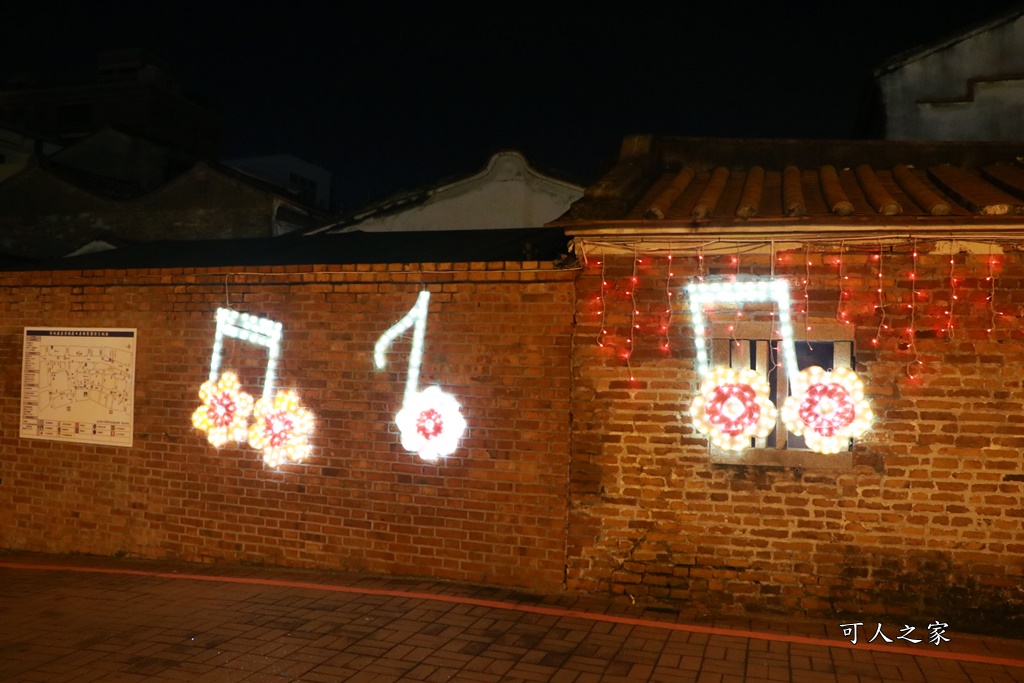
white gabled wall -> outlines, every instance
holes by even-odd
[[[396,208],[393,212],[377,214],[351,226],[364,231],[413,231],[491,229],[540,227],[562,215],[572,203],[584,195],[582,187],[541,174],[532,169],[523,156],[515,152],[501,152],[494,155],[481,173],[432,190],[426,200],[405,208]]]

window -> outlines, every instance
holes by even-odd
[[[708,327],[710,365],[753,369],[768,378],[772,401],[780,409],[790,392],[786,367],[779,367],[780,344],[778,340],[778,326],[768,322],[712,322]],[[752,447],[740,452],[728,452],[712,447],[711,459],[714,463],[819,468],[848,468],[853,464],[849,449],[842,453],[826,455],[807,450],[803,437],[788,433],[780,417],[773,432],[763,439],[752,439]],[[833,321],[812,321],[808,324],[812,330],[796,333],[794,343],[798,370],[817,365],[827,370],[841,367],[854,368],[853,327]]]

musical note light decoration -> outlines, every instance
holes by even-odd
[[[783,421],[791,433],[804,437],[807,446],[813,451],[826,454],[837,453],[846,449],[851,438],[857,438],[867,431],[873,418],[873,412],[867,399],[863,382],[853,370],[841,367],[828,371],[816,365],[802,371],[790,381],[791,394],[784,403],[781,412]]]
[[[415,452],[423,459],[432,462],[457,450],[461,437],[465,430],[466,423],[457,400],[437,386],[432,386],[422,391],[417,390],[423,351],[430,293],[424,289],[419,295],[416,302],[404,317],[384,332],[375,344],[374,353],[375,366],[382,370],[386,363],[385,352],[396,338],[412,327],[413,332],[406,383],[402,407],[395,419],[401,434],[401,443],[408,451]]]
[[[701,384],[699,392],[690,404],[690,414],[696,430],[707,435],[713,444],[725,450],[738,452],[750,446],[752,438],[762,438],[771,433],[777,418],[777,409],[770,399],[767,379],[750,369],[736,370],[722,365],[711,370],[706,336],[705,307],[726,303],[774,303],[777,308],[782,364],[795,369],[797,365],[790,310],[789,285],[784,279],[746,280],[718,282],[693,282],[686,286],[697,349],[696,365]]]
[[[313,415],[301,406],[297,394],[291,391],[274,391],[282,330],[281,323],[220,307],[216,313],[216,331],[208,381],[202,385],[199,395],[203,403],[193,414],[193,426],[207,434],[207,440],[217,449],[230,441],[240,442],[247,441],[251,447],[262,451],[264,460],[270,467],[277,467],[286,460],[298,462],[308,457],[310,450],[308,439],[313,430]],[[241,390],[237,376],[231,372],[220,374],[225,336],[268,348],[268,359],[264,375],[263,394],[255,404],[252,396]],[[249,416],[255,417],[256,423],[248,427]]]

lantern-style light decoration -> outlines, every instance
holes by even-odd
[[[251,447],[263,451],[263,458],[268,466],[277,467],[285,462],[300,462],[308,457],[311,448],[308,439],[313,430],[314,422],[312,414],[300,405],[299,397],[295,392],[282,390],[271,400],[264,398],[256,403],[254,412],[255,422],[248,430],[248,442]]]
[[[766,378],[751,369],[738,370],[721,366],[711,371],[702,382],[699,393],[690,404],[690,414],[697,430],[708,435],[714,445],[728,451],[740,451],[750,446],[751,438],[765,438],[774,428],[777,416],[776,408],[769,398],[770,389]]]
[[[240,442],[246,441],[249,415],[253,412],[254,402],[253,397],[240,389],[240,382],[235,374],[230,372],[222,374],[217,381],[209,380],[200,387],[199,396],[202,403],[193,413],[192,421],[195,428],[206,433],[209,443],[218,448],[231,441]]]
[[[829,454],[838,453],[846,448],[851,438],[857,438],[867,431],[873,418],[871,407],[865,396],[864,384],[855,372],[847,368],[838,368],[828,371],[814,365],[802,371],[790,380],[791,394],[784,403],[781,412],[781,417],[790,432],[804,438],[808,447],[815,452]]]

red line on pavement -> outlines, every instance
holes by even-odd
[[[114,568],[29,564],[0,561],[0,567],[14,569],[142,576],[146,577],[307,589],[321,591],[415,599],[479,606],[495,609],[509,610],[551,616],[580,619],[695,633],[855,650],[865,650],[886,653],[1024,668],[1024,660],[967,653],[862,643],[855,645],[845,640],[836,641],[814,637],[675,623],[623,616],[586,612],[561,608],[521,604],[441,594],[270,579],[174,573]]]

